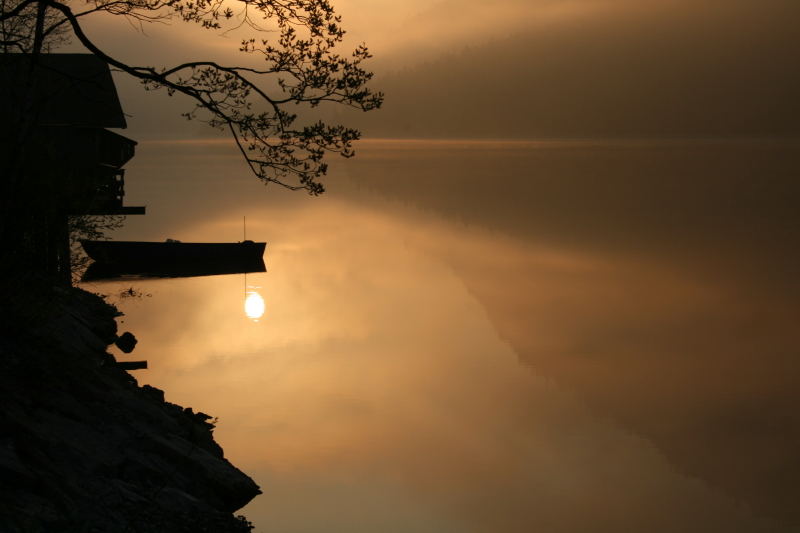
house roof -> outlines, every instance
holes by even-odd
[[[0,54],[0,114],[29,107],[38,114],[38,122],[43,125],[63,125],[85,127],[102,127],[123,128],[127,126],[109,67],[105,62],[91,54],[39,54],[30,77],[32,56],[28,54]]]

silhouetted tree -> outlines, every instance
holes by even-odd
[[[81,275],[89,265],[91,259],[81,250],[80,239],[99,240],[106,239],[108,232],[121,228],[124,222],[124,216],[114,215],[80,215],[76,216],[70,216],[68,220],[69,228],[70,267],[73,282],[79,281]]]
[[[253,173],[262,181],[318,195],[325,191],[320,179],[327,173],[326,153],[353,156],[352,144],[361,134],[352,127],[300,120],[296,112],[330,102],[368,111],[380,107],[383,95],[366,87],[372,75],[361,66],[371,56],[364,44],[343,56],[335,48],[342,43],[344,32],[329,0],[0,0],[0,62],[7,65],[21,64],[11,56],[23,53],[30,67],[27,74],[4,75],[0,88],[4,112],[0,128],[0,279],[13,280],[43,272],[64,272],[62,259],[55,268],[51,243],[65,241],[52,230],[62,226],[64,214],[51,183],[58,183],[59,165],[41,159],[41,130],[37,117],[36,81],[35,70],[44,64],[40,56],[74,40],[112,67],[141,81],[147,90],[164,90],[170,95],[183,94],[193,103],[183,115],[229,132]],[[176,65],[142,66],[118,60],[85,32],[82,24],[89,16],[118,15],[137,25],[176,19],[213,31],[228,29],[222,26],[251,28],[255,36],[242,40],[238,48],[247,66],[221,64],[201,59]],[[73,218],[73,227],[92,235],[117,223],[115,218]]]
[[[73,38],[110,65],[142,81],[147,89],[164,89],[170,94],[183,94],[192,99],[194,107],[183,114],[188,118],[203,120],[213,127],[229,131],[252,171],[259,179],[318,195],[325,190],[319,180],[327,171],[324,155],[329,152],[349,157],[353,154],[352,142],[361,136],[356,129],[319,122],[299,126],[294,105],[303,104],[312,108],[323,102],[334,102],[366,111],[380,107],[383,95],[366,87],[373,74],[362,68],[362,62],[371,56],[365,45],[359,45],[350,55],[341,55],[333,49],[343,40],[344,32],[329,0],[116,0],[65,1],[45,0],[1,0],[0,29],[4,52],[27,52],[35,55],[47,50],[49,42]],[[221,30],[226,22],[251,28],[259,36],[242,40],[239,49],[243,54],[262,56],[264,66],[257,68],[228,65],[200,60],[169,66],[137,66],[116,59],[86,34],[82,26],[83,18],[104,13],[125,17],[137,25],[176,18],[209,30]]]
[[[0,10],[3,14],[10,13],[16,13],[12,16],[4,17],[0,20],[0,41],[3,53],[33,53],[39,7],[35,4],[24,4],[24,0],[0,0]],[[57,21],[57,13],[44,10],[41,28],[52,28],[50,32],[43,36],[40,45],[40,51],[49,52],[69,41],[68,29],[62,25],[54,26]]]

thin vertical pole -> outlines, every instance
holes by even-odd
[[[245,271],[244,276],[244,295],[245,301],[246,303],[247,295],[247,274]],[[243,240],[247,241],[246,240],[246,216],[243,216]]]

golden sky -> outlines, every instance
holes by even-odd
[[[347,0],[335,2],[348,33],[342,52],[365,41],[375,55],[369,66],[377,73],[373,85],[387,94],[384,109],[374,113],[347,113],[340,109],[321,109],[322,118],[360,127],[368,137],[511,138],[666,137],[788,137],[798,136],[800,76],[793,59],[800,47],[794,21],[800,19],[800,3],[790,0],[701,0],[662,0],[646,2],[627,0],[504,0],[497,2],[466,0],[389,2]],[[255,60],[237,52],[241,37],[249,34],[242,29],[223,34],[192,27],[176,21],[169,25],[151,24],[141,34],[124,21],[104,18],[87,23],[87,33],[116,57],[135,64],[167,65],[201,57],[239,65]],[[144,94],[138,84],[118,75],[117,79],[133,138],[195,138],[214,134],[196,124],[187,124],[178,116],[189,104],[158,94]]]

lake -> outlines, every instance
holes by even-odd
[[[112,238],[123,240],[241,241],[243,216],[247,216],[247,238],[267,242],[266,273],[166,280],[129,280],[83,284],[85,288],[109,295],[125,314],[120,327],[139,337],[137,350],[119,360],[149,360],[149,369],[133,373],[140,381],[166,390],[166,399],[219,417],[215,434],[230,461],[253,477],[265,492],[242,510],[261,532],[716,532],[796,531],[800,526],[800,361],[800,246],[800,141],[369,141],[360,142],[354,160],[332,160],[327,193],[318,199],[258,183],[226,141],[144,142],[127,168],[126,205],[148,205],[148,215],[131,218]],[[245,297],[254,291],[264,299],[265,313],[257,319],[245,314]],[[140,297],[120,295],[132,286]]]

